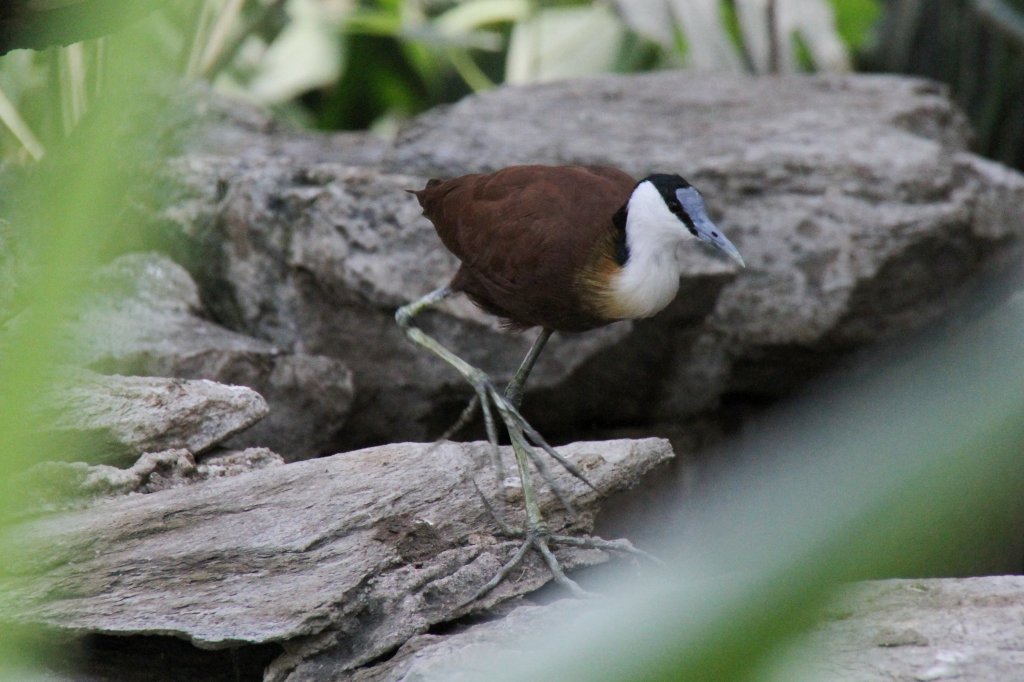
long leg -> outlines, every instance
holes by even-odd
[[[522,403],[525,384],[541,352],[552,334],[552,330],[543,328],[504,391],[506,399],[518,410]],[[577,516],[570,501],[561,491],[555,483],[546,466],[543,459],[532,450],[525,451],[541,475],[558,497],[561,503],[572,516]]]
[[[598,549],[644,557],[656,563],[661,563],[658,559],[636,548],[627,539],[607,541],[597,537],[580,538],[551,534],[540,513],[533,487],[526,469],[526,460],[528,456],[572,514],[572,509],[567,499],[563,499],[557,488],[545,472],[543,461],[524,446],[522,431],[509,430],[523,487],[523,493],[527,514],[527,526],[523,543],[511,558],[493,578],[476,592],[469,602],[475,601],[500,584],[523,560],[531,547],[539,552],[558,583],[576,597],[592,596],[577,583],[566,575],[549,546],[549,542]],[[553,332],[543,328],[505,390],[505,396],[516,409],[520,409],[526,382],[538,357]]]
[[[433,291],[419,299],[399,308],[395,314],[396,321],[405,333],[412,341],[436,354],[457,370],[475,388],[475,396],[467,411],[479,403],[483,412],[488,438],[491,444],[492,459],[500,481],[504,478],[504,470],[498,450],[497,431],[486,395],[471,377],[484,374],[454,354],[433,338],[417,327],[412,321],[415,316],[427,308],[451,296],[455,292],[447,286]],[[466,419],[465,412],[459,421]],[[441,439],[445,438],[450,434],[446,433]]]
[[[538,469],[562,500],[563,505],[573,513],[571,506],[554,485],[545,471],[542,460],[535,456],[530,457],[531,452],[526,445],[522,430],[510,428],[510,436],[523,488],[523,494],[527,515],[527,525],[524,542],[515,554],[489,582],[480,588],[470,601],[481,597],[499,584],[524,558],[528,550],[533,547],[540,553],[556,581],[577,597],[590,596],[587,592],[565,574],[547,542],[550,532],[541,514],[527,466],[527,458],[531,458]],[[509,403],[518,410],[521,406],[525,384],[540,354],[553,332],[546,328],[541,331],[505,390],[505,396]]]
[[[522,416],[517,409],[496,388],[488,375],[463,360],[413,323],[413,318],[425,309],[451,296],[454,292],[448,287],[442,287],[411,303],[398,309],[395,315],[396,320],[409,339],[435,354],[454,368],[472,385],[478,397],[484,416],[489,439],[495,453],[497,449],[497,435],[491,408],[492,404],[496,407],[511,436],[513,431],[517,431],[526,452],[536,454],[527,439],[550,455],[570,473],[590,486],[595,488],[576,466],[558,453],[543,438]]]
[[[520,366],[506,388],[505,396],[513,406],[519,409],[522,403],[524,386],[540,353],[545,346],[552,333],[550,329],[544,328],[535,340]]]
[[[553,332],[545,327],[532,345],[519,368],[507,386],[505,392],[505,396],[513,406],[519,409],[522,402],[524,385],[538,357]],[[475,395],[457,420],[438,440],[447,440],[467,425],[472,418],[479,404],[479,396]]]
[[[522,417],[517,408],[522,399],[523,386],[538,356],[551,334],[550,330],[543,330],[531,348],[506,390],[508,397],[499,393],[487,375],[463,360],[413,324],[412,318],[426,308],[452,295],[453,291],[447,287],[443,287],[399,309],[396,313],[396,320],[410,340],[434,353],[454,368],[473,386],[483,411],[492,449],[497,452],[496,430],[489,406],[492,401],[508,430],[521,481],[527,517],[524,543],[511,559],[494,578],[477,591],[470,601],[474,601],[498,585],[522,560],[530,547],[535,548],[541,555],[558,582],[569,589],[575,596],[587,596],[587,592],[565,575],[548,544],[550,533],[541,513],[538,499],[530,478],[529,463],[531,459],[547,479],[539,458],[527,438],[550,454],[571,473],[593,487],[575,466],[556,452]]]

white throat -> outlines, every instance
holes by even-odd
[[[666,307],[675,297],[679,288],[680,268],[676,253],[677,247],[689,234],[679,219],[669,210],[657,189],[648,181],[639,184],[630,197],[627,210],[626,239],[629,255],[625,265],[613,278],[610,292],[619,316],[628,319],[649,317]]]

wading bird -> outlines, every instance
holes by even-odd
[[[653,174],[637,182],[624,172],[610,167],[522,165],[487,174],[473,174],[446,180],[430,180],[424,189],[413,192],[444,245],[462,262],[451,283],[397,310],[396,320],[412,341],[438,355],[460,373],[477,393],[466,414],[480,406],[497,467],[497,435],[492,405],[507,429],[516,459],[527,517],[523,544],[509,562],[472,599],[478,598],[501,582],[533,546],[541,554],[558,581],[578,595],[583,589],[564,575],[548,545],[549,541],[623,551],[631,549],[629,542],[551,536],[543,520],[529,474],[529,460],[551,484],[535,447],[544,450],[574,475],[586,482],[581,472],[549,446],[519,413],[524,385],[541,350],[554,331],[580,332],[623,320],[650,317],[671,303],[677,292],[681,273],[675,249],[691,237],[709,243],[743,266],[739,252],[709,219],[701,193],[677,174]],[[459,292],[515,330],[541,327],[540,333],[503,395],[484,371],[473,367],[412,323],[416,313]]]

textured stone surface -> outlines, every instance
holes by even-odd
[[[245,450],[216,452],[203,458],[198,465],[192,453],[184,449],[144,453],[130,468],[121,469],[107,465],[90,465],[83,462],[43,462],[14,477],[10,483],[19,488],[25,508],[21,510],[25,516],[81,508],[101,499],[136,493],[145,494],[215,478],[221,478],[271,466],[285,464],[282,457],[265,448],[250,448]]]
[[[768,679],[778,682],[824,680],[839,682],[888,682],[894,680],[913,682],[956,679],[983,682],[999,682],[1021,679],[1024,668],[1024,576],[996,576],[964,579],[892,580],[857,584],[829,609],[825,622],[799,644],[792,653],[805,659],[800,663],[783,664]]]
[[[954,679],[982,682],[1001,682],[1020,679],[1024,664],[1024,577],[1018,575],[963,579],[894,580],[858,583],[827,608],[823,622],[778,660],[778,664],[760,678],[774,682],[889,682],[895,680],[911,682]],[[427,682],[466,682],[487,679],[489,672],[517,662],[527,653],[523,643],[544,633],[571,630],[574,624],[605,613],[592,614],[593,605],[566,599],[544,607],[528,605],[518,607],[502,618],[465,627],[447,635],[415,635],[388,660],[358,670],[343,679],[353,682],[396,682],[401,680]]]
[[[415,118],[375,165],[379,142],[351,142],[368,153],[339,154],[339,161],[274,154],[294,133],[263,130],[241,158],[203,149],[177,160],[174,173],[186,186],[164,221],[205,256],[190,265],[216,318],[230,328],[263,338],[282,348],[339,358],[351,367],[359,394],[339,445],[436,436],[458,413],[470,391],[447,366],[408,344],[390,318],[396,307],[446,282],[456,267],[405,189],[417,187],[430,175],[452,175],[516,163],[611,163],[640,176],[652,171],[677,170],[704,190],[712,214],[743,253],[749,267],[738,274],[694,244],[680,253],[688,262],[679,298],[657,317],[576,336],[556,336],[542,356],[524,409],[537,427],[553,437],[575,435],[587,428],[673,421],[715,411],[723,401],[776,399],[857,348],[920,328],[943,314],[974,276],[1020,254],[1021,222],[1013,217],[1024,200],[1024,178],[968,153],[965,121],[938,87],[919,80],[882,76],[753,78],[674,72],[500,89]],[[440,339],[503,382],[517,365],[533,337],[506,334],[463,301],[423,318]]]
[[[342,443],[437,437],[469,399],[470,389],[452,369],[407,341],[393,319],[395,308],[448,282],[457,265],[405,189],[422,185],[423,179],[382,174],[369,169],[307,163],[287,158],[267,158],[259,161],[192,156],[179,162],[178,171],[195,189],[192,199],[181,204],[168,216],[201,247],[204,259],[192,264],[215,316],[231,328],[268,339],[281,348],[340,358],[353,369],[357,394]],[[527,351],[534,335],[510,335],[461,298],[437,313],[423,315],[424,324],[469,361],[493,373],[499,382],[508,379]],[[530,383],[535,387],[564,386],[567,378],[617,345],[630,331],[627,323],[585,334],[558,338],[543,353]],[[710,312],[717,291],[731,276],[731,268],[699,253],[674,311],[675,320],[695,321]],[[564,390],[548,421],[569,418],[594,397],[586,391]],[[210,193],[215,186],[224,191],[217,201]],[[624,386],[649,390],[634,380]],[[634,414],[624,402],[621,411]]]
[[[427,175],[444,175],[494,169],[518,163],[608,162],[638,176],[660,169],[675,168],[685,176],[701,177],[716,165],[743,160],[750,164],[747,171],[720,181],[755,195],[798,181],[806,184],[815,170],[819,191],[844,180],[853,184],[839,189],[854,189],[872,177],[862,172],[875,166],[877,156],[914,148],[916,142],[930,141],[947,148],[965,150],[969,133],[965,118],[956,111],[939,85],[901,76],[832,75],[771,78],[681,71],[612,76],[519,87],[506,87],[423,114],[406,127],[385,161],[386,168]],[[933,185],[915,173],[913,159],[893,173],[910,173],[901,189],[912,196]],[[820,162],[819,166],[797,167],[784,163],[795,156]],[[879,185],[878,192],[893,191]]]
[[[511,523],[518,523],[521,504],[511,487],[508,501],[493,500],[495,483],[486,443],[440,445],[396,444],[256,471],[235,477],[100,502],[82,511],[36,520],[12,529],[4,540],[26,548],[0,579],[3,612],[76,634],[174,635],[206,649],[287,641],[289,653],[274,663],[268,679],[332,679],[403,644],[408,638],[464,611],[463,602],[498,570],[520,543],[501,536],[474,483],[487,494]],[[598,493],[559,469],[554,476],[581,513],[571,520],[544,486],[540,502],[554,531],[581,532],[590,528],[600,499],[635,483],[646,471],[673,456],[666,440],[572,443],[560,451],[587,473]],[[531,556],[516,575],[489,594],[479,606],[492,605],[532,590],[551,579],[539,558]],[[557,553],[567,568],[605,561],[603,552],[561,547]],[[32,566],[46,566],[41,578],[19,575]],[[509,449],[505,449],[506,466],[513,466]]]
[[[665,418],[715,408],[723,394],[778,398],[846,350],[916,329],[939,316],[965,281],[989,262],[1020,252],[1021,222],[1011,217],[1024,200],[1024,177],[967,153],[966,122],[938,86],[919,80],[888,76],[841,76],[758,78],[676,72],[502,89],[423,115],[408,126],[385,161],[385,166],[430,175],[446,175],[496,168],[515,163],[611,163],[639,175],[674,169],[703,189],[712,213],[743,254],[749,267],[722,291],[714,312],[699,333],[682,337],[667,356],[656,412]]]
[[[181,448],[193,453],[203,452],[256,422],[267,414],[267,404],[257,393],[246,387],[225,385],[206,380],[185,380],[151,377],[104,375],[67,368],[40,410],[39,419],[48,431],[66,435],[76,449],[70,451],[46,453],[45,459],[70,459],[101,463],[132,464],[140,454]]]
[[[413,637],[386,661],[354,671],[347,679],[351,682],[394,682],[403,681],[470,682],[489,679],[495,669],[499,669],[530,653],[519,646],[519,641],[546,629],[571,628],[574,621],[585,618],[592,610],[591,605],[584,601],[562,600],[546,606],[522,605],[500,618],[471,626],[447,635],[424,634]]]
[[[353,397],[352,373],[342,361],[326,356],[287,352],[271,343],[226,329],[203,318],[204,310],[196,285],[186,270],[164,255],[153,253],[132,253],[119,257],[96,273],[91,282],[93,289],[68,333],[73,336],[77,361],[99,372],[201,379],[252,387],[266,399],[270,410],[268,417],[232,440],[233,447],[268,446],[293,460],[325,453],[343,428]]]
[[[259,160],[268,156],[301,159],[308,163],[340,163],[351,166],[378,166],[391,146],[384,137],[364,132],[340,132],[326,133],[297,127],[289,122],[276,118],[272,114],[252,103],[217,94],[204,84],[191,83],[178,115],[182,119],[177,129],[187,131],[179,139],[181,145],[195,154],[214,154],[236,158],[251,158]]]

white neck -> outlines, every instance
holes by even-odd
[[[641,182],[630,197],[627,210],[626,239],[629,255],[625,265],[614,277],[611,283],[610,293],[619,317],[630,319],[652,316],[667,306],[675,297],[679,287],[680,269],[676,254],[677,245],[690,235],[679,219],[669,210],[657,189],[650,182]]]

